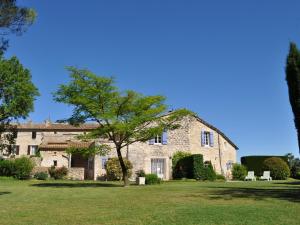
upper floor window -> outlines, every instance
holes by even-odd
[[[153,138],[149,140],[149,144],[151,145],[156,144],[161,144],[166,145],[168,142],[168,136],[167,131],[164,131],[161,135],[157,135]]]
[[[36,131],[33,131],[32,134],[32,139],[36,139]]]
[[[201,134],[201,145],[204,146],[208,146],[213,147],[214,145],[214,139],[213,132],[206,131],[202,131]]]
[[[162,142],[162,135],[157,135],[154,139],[154,143],[157,144],[161,144]]]

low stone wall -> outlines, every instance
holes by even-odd
[[[67,178],[73,180],[84,180],[84,174],[85,170],[84,172],[85,169],[80,167],[70,167],[72,168],[68,168],[68,173]]]
[[[34,167],[31,173],[33,175],[36,173],[40,172],[44,172],[48,173],[48,169],[50,168],[46,167],[37,166],[35,167]]]

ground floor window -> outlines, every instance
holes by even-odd
[[[151,159],[151,173],[153,174],[157,174],[159,178],[164,178],[165,172],[165,159],[157,158],[153,158],[155,159]]]
[[[27,155],[35,155],[36,154],[38,150],[38,146],[36,145],[28,145],[28,148]]]

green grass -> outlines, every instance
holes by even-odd
[[[190,224],[223,224],[230,225],[247,224],[251,225],[260,224],[300,224],[300,182],[223,182],[210,182],[180,181],[166,182],[160,185],[146,186],[142,187],[132,186],[125,188],[121,187],[120,183],[98,182],[58,181],[19,181],[0,177],[0,224],[10,225],[25,224],[36,225],[59,224],[57,225],[88,224],[179,224],[185,225]]]

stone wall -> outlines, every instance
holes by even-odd
[[[85,169],[80,167],[70,167],[72,168],[68,168],[68,173],[67,178],[73,180],[84,180],[84,175]]]

